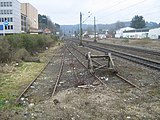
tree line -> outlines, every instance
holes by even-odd
[[[58,31],[59,33],[60,29],[60,25],[56,23],[53,23],[49,16],[38,14],[38,17],[39,29],[42,29],[43,30],[47,28],[53,33],[57,32]]]

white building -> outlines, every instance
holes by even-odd
[[[136,28],[126,27],[124,28],[122,28],[116,31],[115,38],[122,38],[123,36],[123,32],[125,31],[134,30]]]
[[[123,38],[137,38],[138,39],[147,38],[149,33],[149,29],[134,29],[136,30],[132,30],[124,31],[123,34]]]
[[[4,23],[6,21],[8,21],[9,25],[7,26],[5,26],[5,32],[6,34],[19,33],[21,32],[21,13],[20,8],[21,10],[21,6],[20,2],[19,2],[16,0],[0,0],[0,25],[2,29],[3,22]],[[0,35],[4,34],[3,33],[3,30],[1,29],[0,30]]]
[[[149,37],[151,39],[160,39],[160,28],[157,28],[149,30],[148,38]]]

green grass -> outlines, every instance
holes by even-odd
[[[43,67],[44,67],[45,63],[39,63],[23,62],[21,66],[19,67],[17,67],[16,71],[12,73],[0,73],[0,108],[5,107],[5,103],[6,101],[10,102],[6,104],[9,104],[14,102],[16,98],[24,88],[26,85],[30,83]]]
[[[15,67],[15,70],[11,72],[5,73],[0,73],[0,110],[11,109],[20,109],[18,108],[20,107],[15,105],[15,101],[17,97],[24,89],[37,75],[45,65],[46,64],[48,60],[51,56],[57,47],[53,47],[40,54],[39,55],[41,62],[42,63],[28,62],[23,62],[17,67]]]

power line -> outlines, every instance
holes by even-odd
[[[153,11],[154,9],[156,9],[156,8],[160,7],[160,5],[157,6],[154,6],[154,8],[152,8],[152,9],[150,8],[140,11],[141,13],[134,13],[136,14],[139,15],[139,14],[142,14],[143,16],[148,16],[148,15],[151,15],[155,13],[159,13],[160,9],[158,11]],[[133,17],[133,14],[125,14],[125,16],[130,16]],[[132,18],[130,18],[129,20],[127,19],[128,21],[131,21]],[[143,13],[144,11],[147,11],[147,13]],[[150,10],[149,12],[147,10]],[[153,11],[152,13],[151,11]],[[112,18],[112,17],[109,17]],[[123,19],[123,20],[125,20]],[[151,10],[150,9],[151,9]],[[132,16],[131,16],[132,15]]]
[[[121,1],[127,2],[124,0],[120,0],[122,1],[117,0],[119,1],[115,2],[116,3],[112,5],[114,6],[109,6],[107,9],[107,11],[110,7],[112,9],[116,6],[124,2]],[[104,9],[100,10],[99,9],[98,13],[102,11],[105,12],[103,11]],[[105,10],[106,11],[106,7]]]
[[[140,4],[146,1],[147,0],[144,0],[135,4],[133,4],[125,8],[121,9],[120,9],[109,14],[108,13],[107,18],[112,15],[120,11],[122,11],[130,8]],[[102,19],[103,18],[107,16],[105,15],[105,16],[98,18],[98,20]]]

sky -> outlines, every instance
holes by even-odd
[[[17,0],[20,2],[33,4],[32,5],[37,8],[39,14],[45,15],[49,16],[54,23],[57,23],[61,25],[70,25],[79,24],[80,18],[80,12],[82,13],[82,17],[84,25],[85,24],[93,24],[94,20],[94,15],[96,19],[96,24],[109,24],[114,23],[118,21],[131,21],[134,16],[137,15],[142,15],[146,21],[151,22],[149,21],[160,23],[160,4],[159,0]]]

